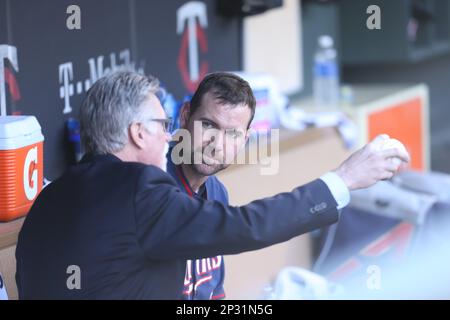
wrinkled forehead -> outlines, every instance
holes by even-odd
[[[221,100],[208,93],[202,97],[201,104],[196,110],[194,116],[194,120],[210,120],[222,128],[247,128],[251,115],[251,111],[248,105],[242,104],[234,105]]]

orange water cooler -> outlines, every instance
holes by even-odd
[[[0,222],[4,222],[13,220],[27,214],[37,196],[42,189],[43,185],[43,144],[44,138],[42,134],[40,125],[34,116],[0,116]]]

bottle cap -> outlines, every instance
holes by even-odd
[[[333,38],[331,36],[327,35],[322,35],[318,38],[318,42],[321,47],[328,48],[332,47],[334,44]]]

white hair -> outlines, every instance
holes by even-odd
[[[154,126],[149,126],[148,122],[143,119],[144,114],[141,107],[142,103],[148,98],[149,94],[153,94],[157,95],[159,91],[159,82],[156,78],[129,71],[120,71],[108,75],[100,79],[90,88],[85,97],[80,109],[80,123],[81,139],[87,153],[102,154],[113,153],[122,150],[125,145],[128,141],[128,128],[131,123],[137,121],[144,123],[149,131],[153,131]]]

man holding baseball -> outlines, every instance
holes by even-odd
[[[288,192],[264,199],[256,200],[244,206],[229,206],[222,202],[189,195],[180,190],[179,184],[166,172],[166,148],[170,138],[167,129],[168,120],[157,96],[158,80],[132,72],[117,72],[100,79],[90,88],[81,106],[80,119],[82,140],[87,152],[81,163],[70,168],[41,192],[27,216],[19,236],[16,252],[17,266],[16,280],[20,299],[182,299],[187,260],[193,260],[260,249],[336,222],[339,217],[339,209],[348,204],[350,190],[369,187],[380,180],[392,178],[399,165],[390,159],[395,158],[408,162],[410,156],[396,147],[379,151],[381,136],[353,154],[336,169],[319,178]],[[245,114],[250,122],[251,114],[249,106],[239,104],[234,111],[234,122],[209,114],[222,135],[232,123],[234,127]],[[74,278],[70,270],[78,270],[78,280],[71,284]],[[223,157],[217,150],[210,155],[217,160]]]

